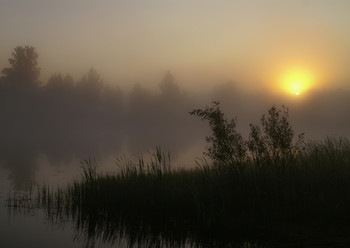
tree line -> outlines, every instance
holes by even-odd
[[[34,47],[24,46],[15,48],[9,61],[10,66],[2,70],[3,75],[0,80],[0,103],[3,120],[1,130],[12,130],[13,136],[8,138],[14,138],[18,137],[22,140],[26,137],[33,139],[40,139],[44,142],[70,137],[86,139],[96,143],[114,142],[126,138],[133,148],[143,149],[140,140],[147,139],[164,143],[166,137],[170,135],[169,139],[173,140],[182,135],[191,120],[183,117],[191,107],[191,99],[182,92],[171,73],[167,72],[159,85],[160,93],[155,93],[136,84],[130,92],[124,93],[119,87],[106,84],[96,70],[92,68],[76,82],[70,75],[53,74],[45,83],[39,81],[40,69],[37,62],[38,54]],[[70,139],[70,143],[75,141]],[[11,135],[8,131],[7,136]]]
[[[100,158],[112,154],[117,154],[126,146],[128,151],[137,154],[159,145],[171,151],[175,157],[178,151],[185,150],[199,134],[195,127],[196,123],[187,113],[193,106],[193,100],[181,90],[171,73],[167,72],[159,85],[159,92],[157,93],[142,87],[138,83],[128,92],[124,92],[117,86],[112,86],[104,82],[102,78],[96,70],[92,68],[76,82],[71,75],[54,74],[45,82],[39,82],[40,68],[38,64],[38,53],[34,47],[26,46],[17,46],[13,51],[9,60],[9,67],[2,69],[2,75],[0,79],[0,111],[1,115],[0,130],[1,137],[0,144],[0,156],[8,168],[19,167],[19,171],[27,171],[22,164],[28,167],[35,167],[38,154],[43,153],[51,162],[62,163],[73,158],[82,159],[88,157]],[[22,153],[28,153],[21,157]]]

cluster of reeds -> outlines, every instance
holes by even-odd
[[[97,238],[105,241],[114,242],[126,237],[130,244],[149,242],[154,245],[163,242],[181,244],[190,243],[196,246],[220,246],[230,244],[237,241],[267,239],[276,233],[282,237],[291,232],[311,233],[320,228],[336,230],[349,227],[350,215],[349,211],[350,205],[350,142],[343,138],[328,138],[323,141],[309,142],[305,147],[304,151],[292,160],[262,165],[251,160],[242,165],[238,171],[234,166],[212,166],[204,161],[195,168],[187,170],[171,170],[169,157],[158,147],[148,163],[141,157],[137,162],[133,162],[124,157],[117,161],[119,172],[114,175],[108,174],[97,174],[93,160],[85,160],[81,180],[73,183],[65,189],[51,189],[43,186],[37,197],[38,205],[46,209],[51,219],[63,219],[62,216],[74,221],[78,230],[82,230],[87,236],[90,243]]]

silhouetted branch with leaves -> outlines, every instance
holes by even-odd
[[[247,142],[236,129],[236,119],[228,120],[224,118],[224,114],[220,109],[220,102],[213,102],[211,107],[206,107],[204,110],[200,109],[196,109],[190,112],[191,115],[195,115],[199,117],[203,120],[207,120],[212,131],[212,135],[206,137],[206,141],[211,144],[204,154],[212,159],[215,165],[223,165],[238,166],[248,159],[252,160],[257,164],[268,163],[285,162],[293,159],[304,147],[304,134],[300,134],[295,142],[294,139],[294,132],[288,120],[288,108],[282,105],[282,109],[277,109],[274,105],[269,109],[268,114],[261,117],[261,125],[250,124],[250,134]]]
[[[245,142],[242,136],[236,129],[236,119],[231,119],[230,121],[224,118],[224,113],[219,109],[220,102],[213,102],[211,107],[206,107],[204,110],[200,109],[196,109],[190,112],[189,114],[199,116],[203,120],[209,120],[209,125],[212,131],[212,135],[206,137],[206,141],[211,144],[211,145],[204,154],[208,156],[217,164],[220,165],[239,165],[246,159],[247,151]]]

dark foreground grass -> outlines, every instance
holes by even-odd
[[[247,240],[255,241],[269,247],[288,247],[319,246],[346,247],[350,242],[350,145],[348,140],[329,138],[321,142],[309,143],[303,153],[293,160],[255,165],[254,161],[248,161],[238,169],[234,166],[215,167],[203,162],[192,170],[171,170],[167,157],[158,148],[150,162],[146,163],[141,159],[136,163],[124,159],[117,161],[120,171],[115,175],[98,175],[92,161],[85,161],[82,179],[63,189],[49,189],[45,187],[39,190],[35,201],[40,207],[45,209],[52,220],[59,221],[67,219],[73,220],[79,230],[87,236],[87,245],[93,245],[96,238],[109,242],[117,242],[122,238],[127,239],[129,245],[141,245],[146,247],[161,246],[179,246],[185,244],[204,247],[232,247]],[[18,201],[14,198],[9,200],[9,206],[19,205]],[[254,247],[251,243],[245,247]]]

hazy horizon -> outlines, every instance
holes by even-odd
[[[2,167],[10,170],[14,175],[35,173],[39,154],[45,154],[48,160],[61,163],[90,156],[102,157],[120,152],[126,147],[136,153],[161,145],[177,156],[186,153],[189,157],[193,148],[205,143],[205,136],[209,134],[208,125],[187,113],[195,108],[203,108],[213,101],[219,101],[226,116],[238,118],[238,128],[245,136],[249,135],[249,123],[256,123],[272,104],[279,106],[283,104],[290,108],[290,120],[297,133],[305,132],[307,139],[323,138],[328,135],[350,137],[350,62],[350,1],[308,0],[279,1],[275,0],[248,1],[210,0],[148,1],[108,0],[47,1],[43,0],[19,1],[5,0],[0,3],[0,28],[2,36],[0,51],[0,69],[11,68],[9,61],[16,47],[34,47],[39,55],[37,62],[41,72],[38,79],[42,84],[29,90],[15,84],[16,80],[2,72],[0,82],[0,108],[4,121],[0,123],[2,139],[0,157]],[[17,150],[23,152],[26,162],[18,158]],[[168,70],[174,77],[164,83]],[[63,79],[69,73],[74,79]],[[90,80],[88,71],[94,69]]]
[[[176,76],[181,87],[192,90],[211,90],[215,84],[232,80],[245,90],[272,91],[280,91],[281,77],[291,70],[300,70],[313,76],[313,89],[349,88],[350,76],[349,70],[350,42],[350,2],[345,0],[329,1],[330,0],[264,1],[200,1],[196,0],[184,1],[90,1],[45,1],[41,0],[23,1],[6,1],[1,2],[0,15],[0,28],[2,32],[2,44],[0,50],[0,68],[6,67],[8,57],[14,47],[27,45],[35,47],[39,53],[39,63],[42,69],[40,80],[46,82],[53,73],[71,74],[77,80],[92,67],[100,73],[106,82],[119,85],[124,89],[130,88],[135,82],[139,82],[147,88],[155,88],[165,72],[169,70]]]

